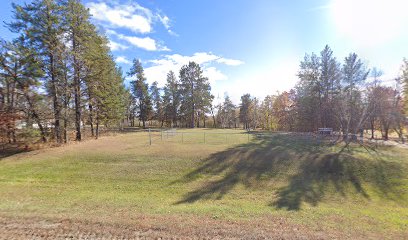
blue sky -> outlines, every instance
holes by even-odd
[[[193,60],[201,64],[205,75],[210,79],[215,97],[223,97],[226,91],[237,104],[242,94],[248,93],[261,98],[267,95],[291,89],[297,81],[296,75],[300,61],[305,53],[318,52],[327,44],[334,50],[334,54],[341,60],[350,52],[356,52],[369,66],[383,69],[385,81],[397,77],[403,57],[408,57],[408,13],[408,1],[400,0],[349,0],[283,1],[259,0],[255,1],[231,0],[227,1],[211,0],[202,1],[196,0],[141,0],[137,1],[123,0],[83,0],[93,15],[92,20],[110,39],[112,52],[117,62],[126,72],[133,58],[141,59],[149,82],[157,81],[164,85],[166,73],[170,70],[178,71],[181,66]],[[0,21],[10,21],[12,2],[20,3],[27,2],[20,0],[1,0]],[[13,36],[4,27],[0,27],[1,38],[9,39]]]

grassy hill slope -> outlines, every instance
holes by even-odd
[[[17,218],[64,219],[123,225],[151,229],[159,226],[161,232],[181,236],[197,235],[210,236],[252,236],[256,233],[275,234],[279,231],[282,236],[294,236],[356,238],[408,238],[408,149],[385,146],[363,146],[353,144],[346,148],[343,144],[332,144],[312,140],[308,137],[283,134],[260,137],[253,136],[248,143],[245,135],[238,143],[231,140],[214,144],[192,143],[176,141],[154,141],[152,146],[148,146],[147,133],[131,133],[62,147],[14,155],[0,160],[0,217],[13,219]],[[195,134],[213,130],[192,130]],[[231,222],[237,225],[231,229]]]

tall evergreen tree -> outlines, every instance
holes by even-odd
[[[45,71],[45,85],[49,94],[52,98],[54,114],[54,130],[56,142],[62,143],[61,125],[61,117],[62,105],[60,96],[62,92],[61,88],[61,84],[63,77],[59,69],[58,53],[64,43],[60,40],[65,30],[61,24],[61,18],[63,15],[62,7],[53,0],[34,0],[32,3],[21,6],[13,4],[14,12],[14,22],[7,24],[10,31],[18,33],[25,36],[26,41],[32,46],[39,55],[39,60],[44,67]]]
[[[297,92],[297,103],[299,118],[300,131],[315,131],[318,127],[322,125],[320,115],[321,111],[320,106],[321,87],[319,82],[321,74],[320,67],[320,59],[316,54],[312,53],[311,55],[306,54],[303,61],[300,64],[300,69],[298,73],[299,81],[295,88]]]
[[[340,87],[341,73],[340,64],[333,55],[333,52],[327,44],[320,54],[320,68],[319,91],[319,113],[320,117],[321,127],[329,127],[333,128],[336,126],[336,122],[334,112],[335,107],[336,103],[334,101],[335,97],[340,91]]]
[[[185,119],[190,119],[190,127],[194,129],[196,121],[196,116],[201,116],[208,112],[212,102],[213,97],[210,92],[211,91],[211,87],[207,78],[203,76],[203,72],[198,64],[194,62],[189,62],[189,64],[183,66],[180,70],[180,83],[182,98],[181,106]],[[199,127],[199,117],[197,124]]]
[[[158,86],[158,82],[156,81],[152,83],[152,84],[150,87],[150,94],[152,99],[154,110],[154,119],[157,120],[161,127],[163,127],[164,121],[164,111],[163,100],[160,92],[160,88]]]
[[[132,86],[133,95],[136,100],[138,108],[138,112],[139,120],[141,120],[144,128],[146,128],[146,121],[148,120],[152,110],[151,98],[148,91],[149,87],[145,77],[143,68],[140,61],[137,59],[133,59],[133,65],[128,73],[128,76],[136,76],[136,80],[131,82]]]
[[[341,94],[338,95],[337,115],[339,119],[345,140],[349,141],[349,135],[350,131],[354,137],[361,129],[362,125],[368,117],[368,105],[365,100],[361,90],[365,87],[364,84],[370,71],[367,71],[365,66],[355,53],[351,53],[345,58],[342,70],[343,76]]]
[[[163,101],[164,103],[165,113],[166,119],[170,122],[171,122],[172,127],[177,126],[177,122],[179,117],[179,111],[181,99],[180,92],[180,83],[177,79],[173,71],[170,71],[167,75],[166,86],[165,84],[164,91]]]
[[[236,120],[236,107],[232,102],[228,94],[225,94],[224,98],[224,102],[218,105],[218,109],[217,116],[219,124],[220,127],[225,128],[230,128],[234,126],[235,126]]]
[[[84,80],[86,88],[89,120],[92,134],[97,138],[99,135],[99,126],[103,124],[105,125],[116,124],[123,121],[126,110],[126,103],[129,99],[125,88],[124,89],[122,69],[116,67],[115,63],[110,53],[108,45],[108,39],[99,35],[95,32],[93,32],[92,37],[93,41],[88,42],[85,53],[85,76]]]
[[[38,107],[38,102],[41,101],[41,96],[36,91],[40,84],[40,79],[43,75],[43,72],[36,58],[34,49],[24,46],[24,39],[21,37],[16,39],[13,43],[9,43],[2,41],[0,45],[2,52],[0,52],[0,72],[6,82],[6,89],[8,93],[7,98],[8,108],[7,110],[10,115],[16,118],[11,122],[13,127],[8,127],[8,129],[12,134],[15,142],[15,130],[14,125],[17,115],[17,110],[21,113],[22,111],[26,116],[26,122],[29,123],[31,118],[35,121],[40,131],[42,141],[47,142],[46,133],[42,123],[43,118]],[[23,97],[19,103],[17,93],[20,93]],[[17,104],[22,105],[17,109]]]
[[[252,99],[250,95],[251,94],[244,94],[241,98],[240,111],[239,116],[240,120],[243,124],[243,128],[245,129],[249,129],[250,127],[250,122],[251,116],[250,118],[251,110]]]
[[[66,40],[70,43],[71,49],[71,54],[73,73],[73,83],[74,97],[75,117],[76,139],[78,141],[82,140],[81,127],[81,120],[82,111],[81,98],[82,96],[81,87],[85,73],[84,70],[86,49],[89,45],[93,31],[93,27],[89,20],[90,14],[83,4],[78,0],[68,0],[64,7],[65,18],[64,24],[67,28]]]

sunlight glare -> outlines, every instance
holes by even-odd
[[[400,0],[333,0],[330,7],[332,16],[336,29],[341,36],[349,39],[357,45],[362,45],[377,46],[388,42],[396,38],[402,34],[407,30],[408,22],[408,15],[407,11],[408,7],[408,1]]]

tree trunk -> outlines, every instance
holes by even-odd
[[[91,132],[91,136],[93,137],[95,136],[94,132],[93,119],[93,107],[90,103],[89,108],[89,114],[90,122]]]
[[[191,128],[194,128],[195,126],[195,109],[196,105],[195,107],[194,96],[194,85],[192,80],[191,89],[191,96],[192,100],[191,98],[192,107],[191,122]]]
[[[59,101],[56,79],[54,67],[54,58],[52,54],[52,52],[49,56],[50,60],[51,84],[53,101],[54,115],[55,120],[54,121],[54,135],[57,143],[61,143],[62,141],[61,128],[60,123],[61,115],[61,111]]]
[[[203,127],[206,128],[206,117],[204,113],[203,118]]]
[[[387,124],[385,124],[383,130],[383,136],[384,140],[387,140],[385,141],[389,140],[389,125]]]
[[[95,138],[98,139],[99,135],[99,119],[98,112],[96,112],[96,125]]]
[[[80,79],[79,62],[76,55],[77,53],[77,48],[76,37],[75,32],[73,32],[72,41],[73,51],[74,55],[73,59],[74,75],[74,82],[73,80],[74,88],[74,94],[75,112],[75,116],[76,136],[76,141],[81,141],[82,136],[81,135],[81,101],[80,96],[81,98]]]
[[[38,114],[34,107],[34,105],[27,91],[27,88],[24,87],[21,83],[22,82],[18,82],[18,83],[23,90],[24,97],[25,97],[29,107],[29,111],[31,112],[32,116],[35,120],[40,130],[41,136],[41,138],[44,143],[47,142],[45,129],[44,129],[43,125],[42,125]]]

